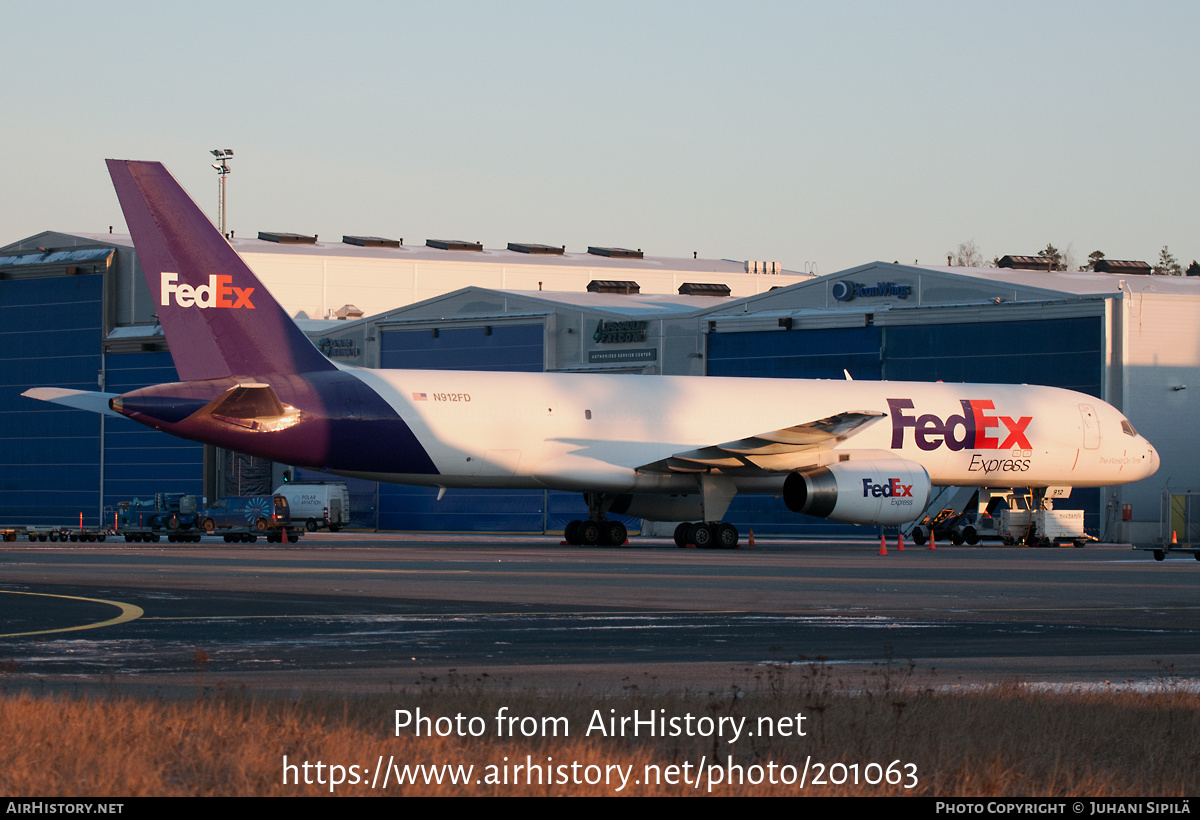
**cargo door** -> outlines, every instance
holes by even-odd
[[[1083,437],[1084,441],[1083,445],[1085,449],[1098,449],[1100,442],[1100,433],[1097,415],[1092,405],[1086,404],[1080,404],[1079,407],[1081,413],[1083,429]]]

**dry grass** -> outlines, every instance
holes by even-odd
[[[818,666],[761,673],[748,690],[680,693],[628,690],[608,696],[552,694],[512,689],[501,684],[442,682],[387,696],[287,701],[218,694],[187,701],[12,695],[0,697],[0,790],[11,796],[274,795],[329,794],[328,785],[284,785],[282,761],[362,766],[368,783],[380,757],[400,765],[474,764],[476,780],[488,764],[525,762],[527,754],[536,763],[633,766],[633,777],[621,794],[705,794],[709,786],[633,784],[647,765],[696,764],[733,755],[739,765],[790,764],[802,769],[805,761],[856,764],[916,763],[918,783],[913,790],[884,785],[718,785],[713,794],[1012,796],[1181,796],[1200,792],[1200,696],[1165,683],[1152,693],[1107,692],[1048,694],[1014,686],[985,692],[938,692],[886,674],[866,689],[848,694],[827,668]],[[669,716],[746,717],[750,729],[760,715],[775,718],[805,714],[805,738],[744,737],[735,745],[703,737],[633,738],[583,737],[595,709],[607,716],[612,708],[620,715],[650,710]],[[383,789],[345,783],[337,794],[476,795],[613,794],[612,785],[512,784],[507,784],[425,785]],[[394,710],[418,707],[427,716],[480,716],[488,721],[484,737],[415,738],[408,730],[394,736]],[[568,738],[498,738],[493,717],[502,706],[513,716],[567,716],[572,732]]]

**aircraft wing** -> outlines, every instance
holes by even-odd
[[[746,438],[677,453],[667,458],[638,468],[639,472],[679,473],[718,471],[789,471],[811,460],[815,453],[832,447],[886,416],[884,412],[863,410],[844,412],[818,420],[762,433]]]

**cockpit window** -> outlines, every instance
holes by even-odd
[[[1121,425],[1123,432],[1127,435],[1134,437],[1138,435],[1136,431],[1129,421],[1122,419]]]

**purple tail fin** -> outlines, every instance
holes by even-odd
[[[215,227],[161,163],[111,160],[106,161],[180,378],[187,381],[229,377],[262,377],[274,374],[307,373],[337,369],[297,327]]]

